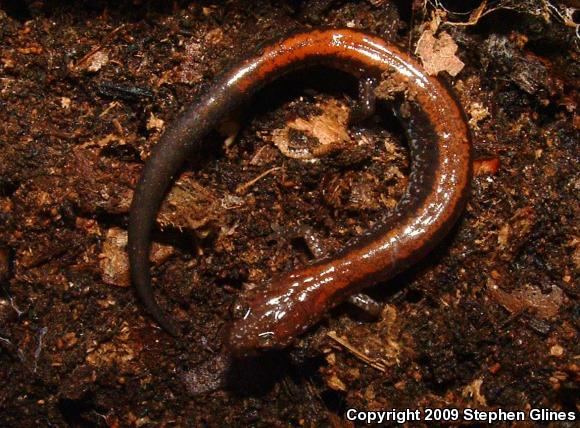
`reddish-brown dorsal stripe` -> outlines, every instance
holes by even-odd
[[[199,100],[185,111],[166,131],[147,162],[133,199],[129,227],[129,250],[132,279],[140,298],[148,312],[170,333],[177,334],[178,330],[163,314],[155,302],[151,290],[148,257],[152,229],[159,206],[169,185],[186,158],[199,147],[200,140],[226,115],[250,97],[256,90],[287,72],[317,64],[325,65],[345,70],[358,77],[371,76],[392,79],[395,84],[404,86],[409,95],[410,117],[404,119],[412,158],[412,170],[407,191],[392,216],[343,249],[334,258],[322,260],[276,278],[240,300],[237,312],[242,315],[232,322],[228,330],[228,343],[233,353],[246,354],[256,349],[288,346],[297,336],[320,319],[326,311],[344,300],[348,295],[379,281],[386,280],[426,255],[450,229],[463,209],[471,178],[471,146],[468,129],[460,107],[444,86],[435,78],[426,74],[415,60],[394,46],[372,35],[349,29],[311,31],[298,34],[264,48],[256,55],[244,61],[219,78]]]

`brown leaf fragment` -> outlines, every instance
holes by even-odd
[[[336,374],[334,374],[326,380],[327,385],[332,389],[338,391],[343,391],[343,392],[347,390],[346,386]]]
[[[470,117],[469,122],[470,127],[475,130],[479,129],[479,123],[489,117],[490,115],[489,111],[486,106],[479,102],[473,102],[467,107],[467,111]]]
[[[562,290],[557,287],[551,287],[551,292],[548,294],[543,294],[541,290],[537,287],[532,285],[526,285],[521,288],[508,293],[497,286],[494,281],[490,280],[487,286],[489,292],[493,299],[513,314],[519,313],[526,309],[533,309],[539,318],[546,319],[554,317],[558,312],[564,298]]]
[[[203,186],[188,175],[182,175],[171,189],[166,199],[162,205],[157,221],[162,228],[166,227],[170,227],[178,229],[191,229],[203,235],[204,231],[211,222],[222,218],[224,209],[219,198],[211,191]]]
[[[529,237],[537,220],[534,208],[528,206],[517,210],[513,217],[504,224],[498,233],[498,241],[500,252],[499,256],[502,260],[509,261],[513,259],[521,247],[525,244]]]
[[[377,98],[381,100],[390,101],[394,100],[396,95],[401,93],[405,93],[408,89],[406,84],[402,81],[395,79],[395,74],[392,70],[388,70],[381,75],[381,78],[378,86],[375,88],[374,93]],[[411,94],[410,99],[415,95]]]
[[[463,388],[462,396],[466,398],[471,398],[472,402],[479,407],[484,407],[488,405],[486,401],[485,397],[481,392],[481,387],[483,383],[483,378],[477,378]]]
[[[464,68],[464,63],[455,55],[458,47],[452,38],[448,33],[442,32],[437,39],[431,30],[425,30],[421,36],[417,44],[416,53],[421,59],[424,67],[428,74],[435,75],[442,71],[447,71],[451,76],[455,76]]]
[[[129,262],[126,250],[127,240],[127,232],[119,228],[112,228],[107,231],[101,254],[99,256],[99,265],[103,282],[112,285],[123,287],[128,287],[131,283],[129,269]],[[154,243],[152,246],[151,260],[156,264],[160,264],[173,254],[174,251],[172,247]]]
[[[109,62],[109,55],[107,50],[99,50],[92,55],[83,65],[82,68],[89,72],[96,72],[98,71]]]
[[[114,228],[107,231],[106,239],[103,244],[102,253],[100,257],[99,265],[101,270],[102,280],[107,284],[125,287],[130,286],[130,279],[128,257],[125,251],[125,247],[127,243],[127,234],[120,229]]]
[[[286,157],[305,160],[310,160],[324,156],[341,148],[346,142],[350,141],[347,126],[349,112],[347,108],[343,105],[334,100],[319,105],[323,111],[322,115],[314,116],[308,119],[298,118],[288,123],[284,128],[273,131],[271,140]],[[317,139],[319,144],[312,148],[307,140],[303,147],[298,147],[296,143],[290,138],[290,131],[297,131]]]
[[[473,162],[473,172],[475,176],[486,175],[492,175],[496,174],[500,166],[500,160],[496,156],[491,158],[487,158],[475,159]]]
[[[85,358],[86,363],[91,366],[101,368],[110,367],[114,365],[121,367],[127,367],[130,362],[135,359],[142,349],[142,345],[135,340],[131,335],[130,329],[126,323],[123,323],[119,333],[108,342],[100,343],[87,347],[87,354]]]
[[[155,116],[155,114],[151,113],[146,125],[147,130],[152,130],[161,131],[164,127],[165,122],[161,119]]]
[[[550,355],[557,357],[562,357],[560,356],[564,355],[565,350],[564,349],[561,345],[555,344],[557,345],[553,345],[550,349]]]

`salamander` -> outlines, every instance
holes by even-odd
[[[469,191],[472,172],[470,132],[461,107],[443,83],[426,73],[415,59],[395,46],[375,36],[353,29],[324,29],[299,33],[265,47],[221,76],[195,103],[187,108],[165,131],[145,165],[132,200],[128,231],[128,247],[131,277],[143,306],[162,328],[174,335],[180,334],[178,328],[159,308],[152,294],[148,257],[150,249],[152,228],[165,193],[187,157],[200,147],[200,140],[225,117],[247,102],[256,91],[279,77],[294,70],[320,65],[345,71],[357,78],[388,79],[393,86],[404,87],[407,97],[403,123],[407,136],[411,160],[411,170],[407,189],[391,215],[348,244],[332,257],[315,261],[301,268],[278,276],[239,300],[235,307],[234,318],[227,328],[226,342],[233,355],[246,355],[261,349],[282,348],[291,344],[295,338],[320,320],[326,312],[362,289],[388,279],[425,257],[451,228],[464,208]]]

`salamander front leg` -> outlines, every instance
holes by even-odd
[[[297,231],[299,237],[303,239],[308,249],[314,258],[318,259],[326,257],[329,253],[328,249],[324,244],[323,240],[309,226],[300,226]],[[378,319],[381,317],[382,309],[382,305],[367,295],[362,293],[351,295],[346,299],[350,304],[356,307],[373,319]]]

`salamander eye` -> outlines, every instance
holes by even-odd
[[[239,300],[233,305],[232,310],[232,315],[234,319],[243,319],[247,317],[251,311],[251,310],[250,306],[246,302]]]

